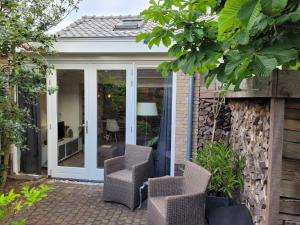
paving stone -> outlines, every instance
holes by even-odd
[[[26,225],[104,225],[115,225],[119,224],[126,225],[130,224],[133,225],[146,225],[146,202],[141,209],[137,209],[133,212],[128,208],[120,204],[103,202],[102,196],[103,192],[103,187],[99,185],[94,185],[58,182],[51,182],[46,185],[52,186],[54,189],[50,192],[48,197],[44,199],[30,208],[25,208],[23,209],[13,217],[4,222],[3,224],[8,225],[13,221],[17,219],[26,219]]]

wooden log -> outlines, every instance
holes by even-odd
[[[296,120],[286,119],[285,121],[284,128],[287,130],[300,131],[300,120]],[[300,115],[300,111],[299,109],[299,113]]]
[[[300,199],[300,182],[291,181],[285,180],[283,180],[281,181],[280,196],[288,198],[291,198]]]
[[[280,201],[280,212],[295,215],[300,215],[300,200],[298,200],[282,198]]]
[[[283,157],[293,159],[300,159],[300,143],[296,143],[292,142],[284,141],[283,153]],[[299,169],[300,171],[300,168]]]
[[[269,166],[268,171],[267,190],[266,215],[266,225],[272,225],[277,224],[279,220],[278,215],[279,217],[280,193],[280,188],[282,168],[282,163],[283,141],[284,119],[285,100],[283,99],[271,98],[270,123],[270,145],[268,162]]]
[[[291,142],[293,142],[300,143],[300,132],[296,131],[285,130],[284,133],[284,141]]]

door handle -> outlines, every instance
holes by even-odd
[[[88,121],[86,121],[85,124],[82,124],[78,126],[86,129],[85,130],[86,134],[88,134]]]

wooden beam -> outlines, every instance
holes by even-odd
[[[268,172],[267,193],[266,223],[268,225],[273,225],[278,224],[279,220],[280,196],[280,190],[282,167],[283,138],[284,122],[285,99],[271,98],[270,121],[270,139],[269,158],[268,156],[269,164]]]
[[[286,111],[285,115],[285,119],[290,120],[300,120],[300,111],[299,109],[291,108],[287,108]]]
[[[296,120],[286,119],[285,122],[284,128],[287,130],[289,130],[300,131],[300,120]],[[300,109],[298,113],[300,114]]]
[[[296,161],[296,159],[300,160],[300,143],[296,143],[285,141],[284,140],[284,144],[283,157],[291,159],[295,159]],[[299,167],[300,169],[300,166]]]
[[[300,225],[300,220],[299,216],[295,215],[286,214],[284,213],[280,213],[279,218],[280,216],[280,219],[285,221],[285,224],[283,225]],[[279,223],[274,224],[276,225]]]
[[[291,109],[299,109],[300,111],[300,99],[287,99],[286,102],[286,108]]]
[[[282,180],[286,180],[290,181],[299,182],[300,184],[300,160],[291,159],[285,158],[283,158],[282,165]]]
[[[299,201],[300,197],[300,182],[294,181],[282,180],[281,183],[281,189],[280,187],[281,196],[284,197],[298,199]]]
[[[284,130],[284,141],[291,142],[293,142],[300,143],[300,132],[298,131],[296,131]]]
[[[300,82],[300,76],[299,71],[281,71],[278,73],[278,77],[277,96],[276,94],[277,97],[294,98],[300,98],[300,88],[299,90]]]
[[[283,213],[291,214],[296,215],[300,215],[300,200],[291,199],[283,198],[280,201],[280,212]]]

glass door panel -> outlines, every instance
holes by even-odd
[[[155,149],[157,146],[160,124],[160,120],[162,109],[162,104],[164,89],[164,78],[154,69],[138,69],[137,74],[137,130],[136,143],[139,145],[151,146]]]
[[[148,146],[153,148],[155,175],[158,176],[168,175],[170,167],[171,138],[172,94],[172,76],[165,78],[154,69],[137,69],[137,119],[136,117],[137,124],[136,141],[137,145],[141,145]]]
[[[58,88],[57,97],[57,129],[58,146],[57,149],[57,158],[58,166],[69,167],[84,167],[84,159],[85,155],[84,146],[85,137],[84,110],[85,105],[84,100],[84,70],[57,70],[57,84]]]
[[[125,145],[126,129],[126,70],[98,70],[97,73],[97,132],[97,168],[103,168],[105,160],[114,157],[124,154]]]

